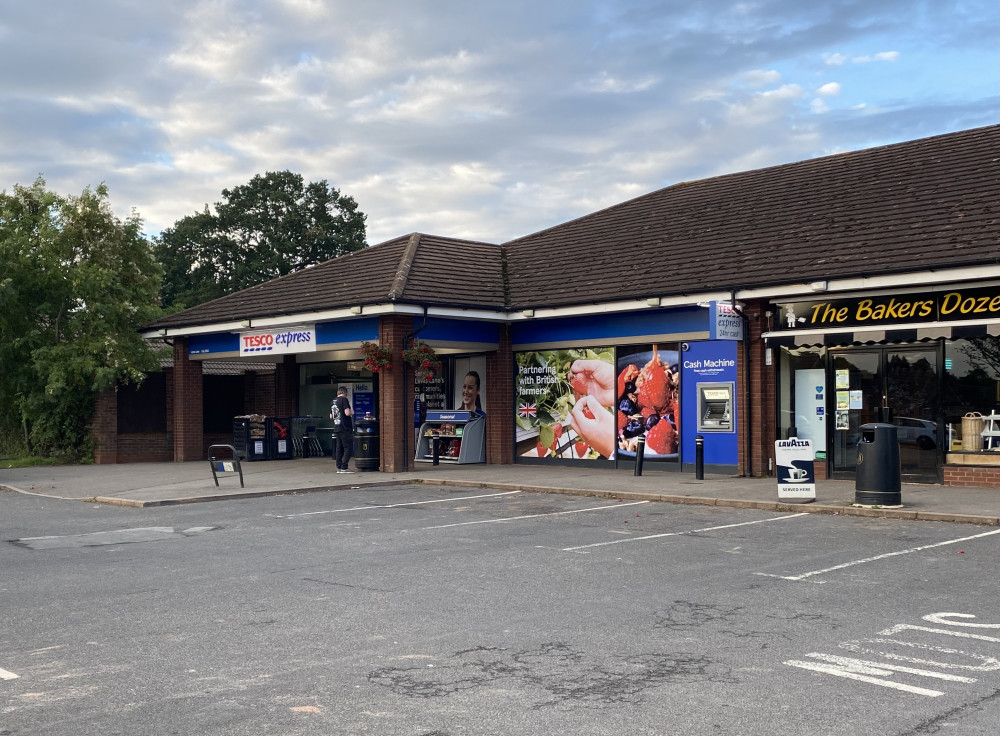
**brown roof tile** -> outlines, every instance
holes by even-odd
[[[1000,125],[692,182],[681,183],[499,246],[487,243],[420,234],[400,237],[158,320],[147,327],[178,327],[391,302],[490,309],[560,306],[851,277],[1000,262]]]
[[[504,303],[499,245],[419,234],[415,233],[360,250],[151,322],[146,328],[181,327],[254,318],[272,317],[394,301],[412,303],[471,307]]]
[[[1000,195],[1000,125],[672,186],[506,244],[512,308],[551,306],[720,290],[940,267],[1000,262]],[[540,256],[549,264],[539,269]]]

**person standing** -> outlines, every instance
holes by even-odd
[[[337,469],[337,473],[354,473],[349,468],[349,462],[353,453],[353,410],[347,397],[348,391],[346,387],[340,386],[337,391],[337,396],[332,403],[330,416],[333,421],[333,456]]]

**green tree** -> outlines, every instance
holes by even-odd
[[[140,228],[142,220],[134,213],[123,221],[111,213],[106,185],[84,190],[80,196],[62,197],[48,190],[40,177],[31,187],[15,186],[12,192],[0,191],[0,262],[5,265],[0,277],[0,409],[23,426],[27,451],[72,459],[84,458],[91,452],[89,426],[95,392],[122,383],[141,383],[147,370],[155,367],[155,357],[148,343],[139,336],[137,328],[162,314],[157,300],[161,271]]]
[[[358,211],[355,200],[330,187],[325,180],[306,184],[300,174],[283,171],[257,175],[246,184],[222,191],[223,201],[216,203],[214,213],[206,206],[202,212],[182,218],[159,236],[155,248],[156,257],[165,268],[160,300],[169,308],[190,307],[365,247],[365,215]]]

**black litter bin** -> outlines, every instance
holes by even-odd
[[[378,422],[376,418],[369,415],[363,417],[355,417],[355,437],[354,460],[356,468],[361,471],[379,471],[379,437]]]
[[[857,452],[856,485],[855,504],[862,505],[901,506],[901,481],[900,458],[896,425],[884,423],[861,424],[860,430],[861,434]]]

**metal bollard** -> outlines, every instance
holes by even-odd
[[[695,442],[695,476],[697,480],[704,480],[704,439],[703,435],[696,435]]]
[[[642,434],[637,437],[636,459],[635,463],[634,476],[641,476],[644,456],[645,438]]]
[[[437,466],[439,465],[440,453],[440,439],[437,437],[432,437],[432,465]]]

